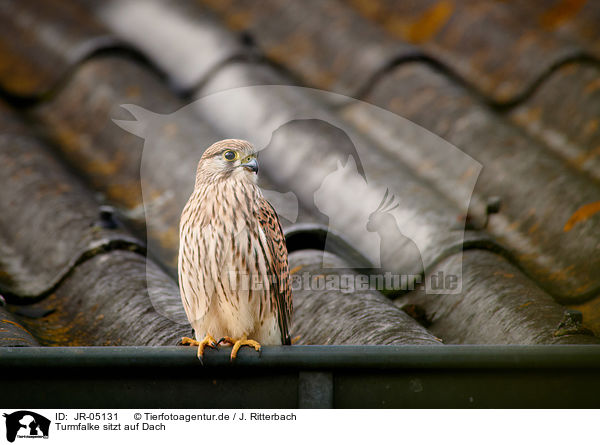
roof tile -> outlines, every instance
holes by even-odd
[[[592,330],[596,336],[600,336],[600,297],[596,295],[596,297],[587,301],[582,303],[568,306],[572,309],[577,310],[581,312],[583,316],[583,325],[588,328]]]
[[[574,344],[599,343],[600,340],[592,335],[585,335],[582,327],[579,333],[560,335],[559,326],[565,315],[565,308],[553,301],[552,297],[539,288],[520,271],[502,257],[490,252],[481,250],[469,250],[462,253],[449,257],[436,266],[429,274],[429,280],[433,276],[445,281],[448,277],[462,272],[462,288],[460,293],[450,293],[434,294],[418,290],[396,300],[396,304],[402,306],[409,303],[418,305],[424,309],[431,321],[429,328],[432,333],[442,338],[444,342],[454,344]]]
[[[35,346],[39,346],[37,341],[28,330],[23,327],[23,326],[15,316],[4,308],[0,306],[0,347],[14,347]]]
[[[564,301],[574,301],[589,296],[600,289],[600,277],[596,272],[600,266],[596,229],[600,221],[600,214],[591,214],[578,224],[568,225],[568,221],[585,206],[600,200],[600,188],[551,152],[543,145],[528,137],[485,107],[478,104],[470,94],[444,76],[421,64],[412,64],[399,67],[387,76],[373,89],[368,99],[433,131],[479,161],[484,167],[474,192],[474,204],[481,209],[490,196],[499,196],[502,200],[502,210],[491,218],[488,228],[512,253],[519,264],[547,290]],[[462,186],[458,182],[451,193]]]
[[[170,79],[172,86],[180,90],[188,90],[202,82],[210,73],[228,60],[246,55],[247,49],[233,34],[226,31],[212,20],[210,16],[187,2],[171,2],[159,0],[141,1],[136,0],[95,2],[86,0],[98,18],[121,39],[141,51],[157,65]]]
[[[361,289],[360,276],[341,259],[335,255],[318,250],[301,250],[290,255],[289,259],[291,268],[296,271],[292,278],[295,313],[292,328],[292,336],[301,333],[298,344],[418,344],[422,345],[441,344],[440,340],[436,338],[404,312],[393,305],[391,301],[376,291],[368,289]]]
[[[217,13],[231,29],[249,32],[267,56],[299,76],[305,84],[348,94],[357,94],[369,85],[376,75],[395,63],[417,59],[427,60],[437,66],[445,66],[450,73],[455,73],[493,102],[504,103],[519,101],[529,93],[539,80],[560,64],[579,57],[600,57],[597,28],[593,19],[599,16],[600,10],[593,2],[561,2],[562,9],[548,1],[523,4],[483,1],[452,2],[444,0],[410,1],[385,0],[367,1],[359,0],[318,2],[312,1],[299,4],[282,3],[274,0],[259,3],[243,0],[223,2],[203,0],[202,4]]]
[[[182,335],[189,335],[191,331],[182,307],[177,286],[162,270],[151,261],[136,253],[123,251],[113,251],[108,253],[97,255],[76,267],[51,295],[32,306],[40,309],[53,310],[51,314],[41,318],[23,320],[28,329],[46,346],[165,345],[176,345]],[[149,288],[153,291],[150,295]]]
[[[566,159],[576,168],[585,172],[600,182],[600,70],[597,65],[574,63],[563,66],[559,69],[543,83],[539,87],[531,97],[509,112],[510,119],[534,137],[543,141],[547,146]]]
[[[415,53],[414,46],[390,39],[382,30],[365,20],[351,8],[340,2],[311,0],[300,3],[270,0],[258,3],[247,0],[236,0],[227,2],[203,0],[202,4],[219,15],[231,30],[247,32],[256,42],[261,50],[272,60],[300,78],[305,84],[346,94],[354,94],[371,81],[372,76],[384,68],[397,57]]]
[[[514,3],[491,1],[469,1],[457,2],[434,0],[404,2],[396,0],[378,0],[366,2],[361,0],[348,0],[351,4],[367,18],[387,31],[390,37],[418,45],[425,54],[448,68],[493,101],[499,103],[515,102],[526,96],[538,81],[563,62],[584,56],[600,58],[598,27],[591,24],[600,13],[597,3],[583,1],[555,2],[548,0],[540,2]]]
[[[55,144],[65,159],[86,176],[89,182],[122,210],[126,217],[140,229],[147,223],[150,250],[156,250],[158,255],[168,257],[166,261],[173,270],[176,266],[177,231],[181,210],[191,192],[196,166],[204,148],[220,138],[214,135],[210,128],[197,119],[170,119],[167,115],[184,104],[152,73],[133,61],[121,57],[109,56],[94,58],[82,64],[54,97],[31,110],[31,114],[43,128],[45,133]],[[131,132],[125,131],[110,119],[123,119]],[[146,145],[138,135],[146,135],[157,143]],[[124,109],[120,106],[124,104],[130,104]]]
[[[115,45],[115,41],[95,19],[85,9],[60,0],[51,0],[41,3],[34,0],[5,0],[0,3],[0,87],[10,95],[23,98],[37,98],[47,93],[67,74],[68,70],[96,50]]]
[[[119,228],[109,229],[99,225],[99,208],[96,202],[83,188],[80,182],[32,136],[2,133],[0,140],[0,177],[4,178],[4,187],[0,187],[0,202],[4,211],[0,217],[0,271],[0,284],[2,293],[7,297],[23,298],[40,296],[52,289],[73,266],[94,252],[110,249],[116,246],[127,246],[137,249],[144,249],[140,242]],[[9,121],[8,128],[19,126],[6,108],[0,106],[0,123]]]

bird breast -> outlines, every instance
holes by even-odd
[[[207,331],[214,335],[236,336],[254,332],[259,328],[260,320],[264,320],[270,304],[267,262],[271,261],[269,251],[265,247],[265,235],[260,226],[256,213],[258,199],[262,196],[257,186],[246,182],[229,180],[217,183],[205,184],[196,187],[183,211],[180,228],[180,247],[179,264],[180,286],[184,307],[191,323],[199,336]]]

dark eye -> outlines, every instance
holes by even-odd
[[[232,150],[228,150],[223,153],[223,156],[226,160],[231,161],[235,160],[237,156],[236,152]]]

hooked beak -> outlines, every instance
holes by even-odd
[[[256,158],[254,157],[253,157],[245,163],[241,164],[241,166],[249,170],[255,172],[253,173],[258,173],[258,162]]]

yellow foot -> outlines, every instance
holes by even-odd
[[[196,340],[189,337],[182,337],[181,342],[182,345],[198,346],[199,344],[200,343]]]
[[[204,350],[208,347],[216,349],[219,343],[209,334],[207,334],[204,339],[200,342],[197,341],[188,337],[183,337],[181,340],[182,345],[198,346],[197,357],[202,363],[203,361]]]
[[[248,346],[253,347],[256,351],[261,352],[261,347],[260,343],[254,340],[248,339],[246,335],[244,335],[238,339],[234,339],[227,336],[220,339],[218,343],[227,343],[233,346],[230,358],[232,362],[235,359],[239,350],[243,346]]]

